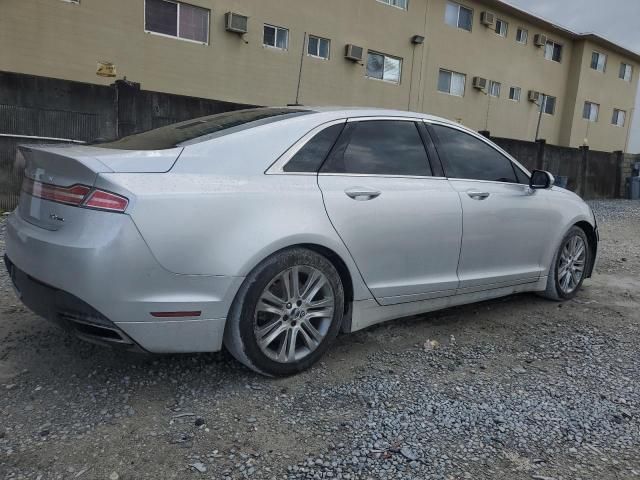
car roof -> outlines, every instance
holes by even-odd
[[[370,107],[355,107],[333,106],[306,106],[300,108],[305,108],[312,112],[324,114],[328,116],[334,114],[336,119],[347,117],[358,117],[383,116],[396,117],[405,117],[418,118],[453,125],[460,126],[460,124],[444,118],[423,113],[401,110],[389,109]]]

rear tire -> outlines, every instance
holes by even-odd
[[[271,376],[288,376],[302,371],[313,365],[326,351],[337,335],[341,325],[344,309],[344,290],[338,271],[329,260],[315,252],[304,248],[292,248],[278,252],[264,260],[247,276],[235,298],[227,320],[224,338],[225,347],[239,361],[256,372]]]
[[[545,298],[556,301],[562,301],[574,298],[581,287],[591,261],[591,251],[586,233],[579,227],[573,226],[563,238],[552,262],[549,272],[546,290],[539,294]]]

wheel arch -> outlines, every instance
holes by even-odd
[[[584,278],[591,278],[595,264],[597,254],[598,240],[598,235],[593,225],[586,221],[582,220],[575,223],[574,226],[582,229],[585,233],[587,237],[589,244],[590,254],[590,260],[586,274]]]

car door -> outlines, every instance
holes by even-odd
[[[546,271],[548,266],[543,265],[543,254],[548,234],[553,228],[550,221],[546,191],[531,190],[528,185],[528,178],[523,170],[480,135],[449,125],[431,123],[429,128],[450,184],[458,193],[463,209],[463,235],[458,272],[460,283],[460,293],[531,282],[540,278]]]
[[[411,119],[382,119],[368,118],[350,120],[321,170],[318,179],[329,218],[352,255],[368,287],[378,302],[384,305],[414,301],[454,294],[458,286],[457,269],[462,231],[462,212],[459,197],[448,181],[441,176],[434,176],[425,147],[428,140],[424,125]]]

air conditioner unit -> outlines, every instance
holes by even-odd
[[[345,51],[345,58],[353,61],[358,62],[363,60],[363,48],[352,44],[347,44]]]
[[[228,12],[225,16],[226,22],[225,21],[226,30],[230,32],[244,34],[248,32],[248,17],[237,13],[232,12]]]
[[[536,34],[534,37],[534,44],[539,47],[542,47],[546,45],[547,41],[547,36],[542,34]]]
[[[540,92],[532,90],[531,89],[528,93],[528,100],[535,103],[539,102],[540,98]]]
[[[477,76],[473,78],[473,88],[479,89],[480,90],[484,90],[487,86],[487,79],[485,78]]]
[[[481,23],[487,27],[491,27],[495,25],[495,14],[487,11],[481,13]]]

